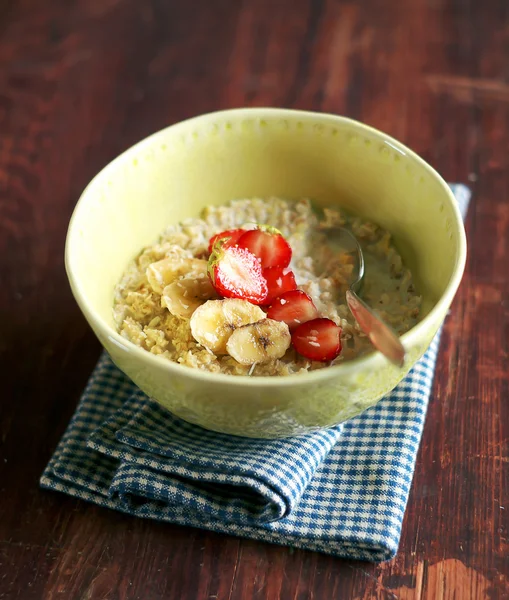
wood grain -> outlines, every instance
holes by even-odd
[[[72,0],[0,0],[0,351],[3,381],[0,421],[0,599],[161,599],[166,598],[255,599],[430,599],[509,598],[509,271],[506,260],[509,249],[509,5],[506,0],[348,0],[242,0],[194,0]],[[205,532],[130,518],[37,488],[39,476],[63,432],[100,350],[70,295],[64,270],[63,249],[67,223],[77,198],[91,177],[118,153],[146,135],[166,125],[203,112],[246,105],[288,106],[350,115],[382,129],[414,148],[449,180],[471,182],[476,198],[468,219],[469,257],[465,278],[448,320],[398,556],[389,563],[378,565],[351,562]]]

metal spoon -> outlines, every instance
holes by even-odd
[[[356,237],[348,230],[342,227],[334,227],[324,231],[329,237],[333,233],[335,243],[340,244],[343,250],[356,256],[357,267],[354,271],[356,277],[346,292],[346,301],[351,312],[363,332],[367,335],[374,347],[387,357],[390,361],[398,366],[403,367],[405,356],[405,350],[396,333],[385,323],[374,312],[358,295],[361,291],[365,272],[365,263],[362,249]]]

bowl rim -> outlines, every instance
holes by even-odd
[[[290,387],[296,384],[311,384],[337,377],[348,376],[361,371],[371,372],[386,367],[391,363],[378,351],[374,350],[368,354],[337,365],[311,371],[284,376],[264,376],[232,375],[204,371],[175,362],[151,353],[123,337],[111,326],[101,318],[90,304],[73,268],[72,241],[77,229],[76,224],[81,210],[91,189],[115,164],[125,160],[145,145],[150,146],[156,138],[171,130],[186,128],[194,123],[221,118],[258,118],[283,117],[300,120],[330,122],[344,124],[381,139],[401,153],[407,155],[439,182],[452,207],[455,219],[453,227],[457,238],[457,257],[451,276],[444,292],[426,316],[400,338],[404,346],[411,346],[425,336],[426,331],[434,329],[441,314],[446,312],[454,297],[461,281],[465,267],[467,250],[465,229],[458,205],[450,187],[438,172],[415,152],[397,140],[377,129],[354,119],[330,113],[292,109],[265,107],[250,107],[221,110],[203,114],[172,124],[147,136],[121,153],[101,169],[83,190],[74,208],[68,227],[65,245],[65,267],[73,294],[80,308],[91,324],[121,350],[173,375],[186,376],[208,383],[262,387]],[[402,376],[409,368],[403,367]]]

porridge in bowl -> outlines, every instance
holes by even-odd
[[[346,305],[345,292],[353,276],[354,260],[351,254],[332,249],[326,240],[325,229],[336,226],[346,227],[356,236],[363,248],[366,268],[362,296],[400,336],[417,323],[421,300],[413,286],[412,277],[392,243],[390,233],[374,224],[338,210],[328,209],[319,214],[307,199],[295,202],[277,198],[234,200],[227,205],[207,207],[200,216],[167,228],[155,245],[145,248],[129,266],[115,289],[114,310],[115,323],[121,335],[148,351],[184,365],[212,372],[236,375],[290,375],[341,363],[372,351],[371,342],[358,326]]]

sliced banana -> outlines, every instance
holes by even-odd
[[[207,261],[195,258],[169,257],[155,262],[149,265],[146,270],[146,275],[149,283],[155,292],[162,294],[165,287],[180,277],[188,275],[192,272],[198,274],[203,273],[206,277],[207,271]]]
[[[226,347],[227,341],[236,329],[245,325],[259,321],[264,318],[265,314],[261,308],[245,300],[237,299],[223,299],[221,300],[209,300],[195,310],[191,317],[190,322],[191,333],[196,341],[217,355],[228,353]]]
[[[272,359],[280,358],[285,354],[291,343],[291,337],[288,326],[285,323],[267,318],[252,324],[245,325],[235,330],[230,337],[226,345],[227,352],[231,356],[239,363],[249,365],[266,362]]]
[[[208,276],[207,271],[207,261],[196,259],[192,259],[187,263],[188,270],[185,276],[178,278],[164,288],[162,294],[162,305],[168,308],[169,312],[177,317],[190,318],[194,311],[207,300],[219,297]]]
[[[197,279],[186,276],[175,281],[164,288],[162,295],[162,304],[168,309],[170,313],[178,317],[186,318],[190,318],[196,309],[209,299],[216,298],[217,294],[213,286],[208,277]]]

